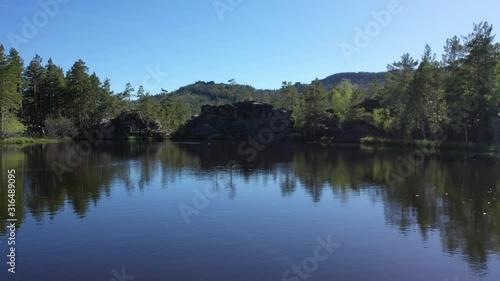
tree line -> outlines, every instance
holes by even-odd
[[[293,113],[296,128],[313,137],[327,135],[332,126],[341,128],[357,121],[367,122],[378,129],[378,135],[399,140],[413,140],[418,139],[442,142],[451,140],[456,141],[483,143],[498,143],[500,135],[500,63],[499,59],[500,47],[492,33],[492,26],[486,22],[474,25],[473,33],[460,37],[456,36],[446,41],[443,57],[438,61],[430,46],[426,46],[420,60],[413,59],[408,53],[401,56],[400,60],[388,65],[386,80],[383,85],[374,81],[366,89],[362,89],[345,80],[335,86],[332,92],[327,92],[319,80],[313,81],[299,97]],[[369,110],[366,106],[367,98],[374,101],[378,104]]]
[[[0,44],[0,138],[50,127],[63,128],[74,125],[75,131],[91,127],[130,110],[139,110],[146,121],[159,122],[164,128],[174,131],[199,112],[202,105],[232,103],[245,100],[254,100],[271,104],[278,108],[293,111],[293,119],[296,130],[311,139],[341,134],[347,129],[363,124],[375,129],[377,136],[399,140],[431,140],[441,142],[447,140],[483,143],[498,143],[500,127],[500,64],[499,60],[500,46],[495,40],[490,23],[474,24],[473,32],[465,36],[456,36],[446,41],[442,58],[438,61],[430,46],[426,45],[420,60],[416,60],[408,53],[401,56],[400,60],[388,65],[384,81],[373,80],[367,87],[360,87],[345,79],[332,87],[328,83],[317,79],[308,85],[283,82],[279,90],[259,90],[247,85],[239,85],[233,78],[226,83],[198,82],[181,88],[171,93],[164,90],[156,94],[149,94],[141,85],[136,91],[129,82],[121,93],[113,93],[109,79],[100,79],[96,73],[91,73],[83,60],[77,61],[66,73],[50,59],[44,66],[42,58],[37,55],[26,67],[15,48],[7,52]]]
[[[84,61],[78,60],[66,73],[50,59],[44,65],[42,57],[36,55],[24,68],[24,63],[17,50],[11,49],[7,54],[3,45],[0,46],[0,138],[18,135],[28,132],[42,136],[42,128],[46,128],[47,132],[58,132],[57,135],[72,133],[75,134],[81,129],[89,128],[116,117],[122,113],[131,110],[140,110],[148,121],[158,121],[168,129],[175,129],[191,115],[186,106],[165,91],[153,98],[149,93],[145,93],[142,85],[133,100],[134,90],[131,84],[127,84],[123,92],[115,93],[111,90],[111,79],[102,79],[94,72],[90,74],[89,69]]]

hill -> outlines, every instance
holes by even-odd
[[[280,91],[276,89],[257,89],[248,85],[230,84],[198,81],[196,83],[182,87],[172,93],[173,96],[179,99],[184,103],[189,106],[193,114],[198,114],[201,106],[208,104],[210,105],[221,104],[231,104],[240,101],[249,100],[253,100],[276,105],[278,100]],[[357,73],[340,73],[332,75],[320,80],[328,91],[331,91],[335,85],[339,83],[344,79],[349,79],[354,84],[362,88],[366,88],[371,82],[376,80],[382,84],[385,83],[385,72],[377,73],[359,72]],[[299,92],[303,92],[308,84],[298,83],[294,83]]]
[[[370,72],[351,72],[347,73],[340,73],[332,75],[320,80],[325,87],[327,91],[331,91],[335,85],[339,83],[343,80],[346,79],[350,80],[353,84],[357,85],[362,88],[366,88],[370,83],[374,81],[378,81],[379,83],[384,84],[386,80],[386,72],[376,72],[378,73]],[[308,84],[297,83],[294,85],[298,88],[299,92],[302,92]]]

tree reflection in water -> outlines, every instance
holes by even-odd
[[[98,147],[71,172],[65,174],[62,181],[50,170],[54,162],[66,163],[67,151],[75,144],[53,144],[33,146],[22,148],[0,148],[2,171],[15,168],[19,173],[17,179],[17,204],[25,207],[17,210],[18,225],[22,225],[27,211],[40,223],[53,219],[68,203],[79,217],[85,218],[91,204],[97,205],[101,197],[112,197],[112,189],[122,184],[129,192],[135,189],[142,191],[159,176],[164,189],[168,187],[170,183],[180,181],[186,173],[200,179],[212,179],[214,190],[229,189],[231,198],[237,197],[236,179],[241,178],[246,182],[258,178],[263,182],[280,188],[284,197],[292,196],[300,188],[304,188],[315,203],[320,203],[324,192],[331,192],[346,203],[352,195],[367,193],[373,199],[384,203],[386,226],[398,228],[402,235],[418,230],[424,242],[432,231],[440,234],[443,249],[446,253],[463,255],[473,270],[480,272],[487,268],[490,253],[500,254],[500,201],[497,193],[500,186],[500,167],[495,156],[468,156],[449,152],[426,157],[423,165],[416,167],[412,175],[398,185],[390,186],[386,180],[386,172],[398,169],[398,156],[410,154],[404,151],[374,150],[341,146],[324,146],[316,144],[285,144],[269,146],[250,163],[245,155],[238,154],[238,143],[213,143],[187,144],[167,142],[163,143],[107,143]],[[3,184],[0,193],[0,235],[6,235],[7,197],[6,189]],[[0,182],[6,182],[6,173],[1,173]]]

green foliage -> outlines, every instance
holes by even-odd
[[[0,138],[23,133],[28,128],[52,127],[50,131],[60,122],[65,128],[74,125],[75,130],[94,126],[132,109],[139,109],[146,121],[159,121],[168,130],[175,130],[199,112],[203,105],[218,105],[247,100],[269,103],[278,108],[293,110],[292,117],[297,131],[307,138],[331,137],[337,124],[351,135],[357,128],[351,124],[363,124],[359,127],[373,131],[372,124],[378,128],[378,136],[391,137],[396,141],[409,143],[418,140],[434,142],[442,140],[443,132],[449,141],[461,141],[479,143],[500,143],[500,45],[495,42],[492,26],[485,21],[474,25],[473,32],[463,37],[454,37],[446,41],[442,60],[438,61],[430,46],[426,46],[420,61],[415,60],[408,53],[401,56],[400,60],[388,65],[388,73],[346,73],[333,75],[322,80],[315,79],[309,86],[299,83],[283,82],[280,90],[259,90],[247,85],[239,85],[235,79],[229,79],[228,84],[209,82],[198,82],[181,88],[171,93],[149,94],[142,86],[138,89],[135,100],[133,87],[129,82],[122,93],[112,93],[110,79],[101,80],[97,74],[90,72],[84,61],[78,60],[66,73],[50,59],[44,66],[42,57],[36,55],[24,69],[22,60],[16,50],[12,48],[7,55],[4,48],[0,44]],[[69,119],[72,125],[66,124]]]
[[[492,111],[493,112],[493,116],[500,117],[500,60],[498,60],[494,73],[494,80],[495,86],[492,92],[486,95],[486,99],[488,110]]]
[[[290,82],[283,82],[280,90],[279,95],[275,95],[275,99],[274,102],[270,102],[274,105],[279,108],[287,109],[289,110],[293,110],[295,106],[298,102],[299,94],[297,88]]]
[[[467,129],[474,134],[476,142],[484,142],[492,137],[493,129],[491,125],[494,120],[494,113],[487,103],[488,97],[492,95],[495,85],[495,69],[497,65],[500,46],[494,42],[494,36],[492,33],[492,26],[486,22],[482,22],[479,24],[475,24],[473,32],[465,37],[464,48],[465,52],[465,56],[462,62],[468,74],[463,78],[468,81],[469,89],[468,93],[474,99],[478,101],[477,107],[473,112],[469,112],[469,118],[466,120],[471,129]]]
[[[413,126],[409,111],[411,109],[410,100],[411,95],[410,91],[410,87],[413,80],[415,68],[418,64],[409,54],[404,54],[401,58],[401,60],[388,66],[387,82],[384,89],[384,95],[382,101],[383,106],[389,109],[392,116],[397,116],[398,118],[394,120],[393,125],[394,133],[397,138],[410,138],[411,131]]]
[[[393,116],[391,116],[390,110],[386,108],[377,108],[379,109],[375,109],[373,114],[374,120],[374,125],[378,127],[380,131],[381,130],[391,134],[393,133],[396,120]]]
[[[366,136],[368,137],[361,138],[360,143],[364,145],[378,145],[387,146],[401,144],[400,142],[393,140],[395,139],[383,138],[376,138],[372,136]]]
[[[360,119],[366,114],[365,109],[360,106],[360,105],[365,99],[364,93],[361,89],[354,85],[348,80],[342,80],[341,83],[334,87],[332,94],[332,105],[334,114],[339,120],[341,125],[345,123]]]
[[[47,106],[43,100],[42,91],[44,80],[46,80],[46,69],[42,65],[42,58],[37,54],[34,59],[29,64],[24,72],[25,86],[23,105],[23,109],[25,112],[28,122],[37,124],[41,124],[44,118],[43,114],[44,115],[47,111],[45,107]]]
[[[403,55],[400,61],[388,66],[387,82],[380,95],[383,109],[374,110],[374,125],[387,133],[392,133],[396,139],[408,141],[418,139],[438,141],[445,132],[447,138],[456,139],[461,136],[466,143],[470,141],[471,135],[477,143],[494,142],[498,137],[498,96],[495,91],[496,80],[495,69],[498,65],[499,45],[493,42],[492,27],[487,23],[474,24],[474,31],[464,38],[463,43],[457,36],[447,40],[443,57],[441,62],[436,61],[435,56],[429,46],[426,47],[420,63],[414,60],[407,54]]]
[[[68,137],[73,138],[77,136],[77,130],[72,120],[66,117],[61,117],[57,118],[49,118],[45,120],[45,124],[46,134],[48,137],[57,138],[63,138]]]
[[[38,138],[17,137],[10,137],[12,138],[7,138],[1,141],[0,140],[0,145],[12,145],[21,146],[33,144],[34,144],[56,143],[60,141],[58,139]]]
[[[325,119],[327,118],[328,100],[328,95],[324,87],[318,79],[315,79],[311,85],[307,87],[305,91],[300,97],[299,103],[295,107],[292,117],[294,121],[296,129],[303,131],[310,137],[315,138],[319,136],[321,132],[326,130]]]
[[[46,105],[41,108],[46,108],[48,112],[42,112],[40,116],[46,116],[50,118],[60,116],[64,110],[68,102],[66,98],[66,82],[64,72],[62,68],[57,66],[53,63],[52,59],[49,59],[46,66],[45,65],[46,73],[45,78],[42,85],[42,89],[39,90],[42,94],[42,103]],[[25,113],[25,116],[29,116],[33,112],[27,111],[30,113]]]
[[[240,85],[233,81],[232,84],[226,84],[210,82],[202,82],[200,81],[190,85],[182,87],[171,94],[171,96],[176,98],[189,107],[192,116],[200,113],[200,110],[203,105],[216,105],[229,104],[240,101],[248,100],[252,100],[266,103],[270,103],[279,107],[279,92],[275,90],[259,90],[247,85]]]
[[[4,115],[2,119],[3,125],[2,124],[3,130],[2,135],[5,137],[10,137],[23,134],[26,130],[26,127],[12,114],[8,113]]]
[[[187,106],[180,100],[176,98],[171,96],[165,92],[161,98],[161,105],[160,118],[162,125],[168,129],[173,131],[177,130],[180,126],[184,125],[191,117],[191,112]]]
[[[444,80],[443,71],[439,64],[435,59],[435,54],[432,53],[430,46],[427,45],[418,68],[415,72],[414,78],[411,84],[411,95],[409,101],[411,105],[408,112],[408,117],[415,126],[411,131],[412,135],[418,135],[426,141],[429,131],[434,139],[440,131],[446,124],[447,119],[446,112],[448,108],[445,99]]]
[[[157,98],[153,97],[148,93],[144,93],[144,89],[141,85],[138,91],[138,97],[136,109],[138,109],[147,122],[152,122],[159,121],[161,116],[161,105]]]
[[[24,129],[17,116],[22,104],[21,83],[21,76],[23,69],[23,62],[18,53],[15,49],[11,49],[8,55],[5,55],[3,45],[0,45],[0,139],[10,135],[22,133]]]
[[[320,81],[324,86],[327,92],[331,92],[335,86],[343,80],[350,80],[354,84],[361,88],[369,88],[372,83],[377,80],[381,84],[385,84],[386,78],[386,72],[350,72],[345,73],[339,73],[331,75]],[[298,92],[303,92],[307,85],[306,85],[297,82],[294,86],[300,91]]]

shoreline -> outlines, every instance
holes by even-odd
[[[446,142],[442,143],[437,141],[424,140],[420,140],[402,141],[382,138],[367,137],[360,139],[360,145],[372,147],[392,148],[397,147],[416,148],[446,151],[480,152],[500,152],[500,145],[490,144],[482,144],[459,142]]]
[[[307,143],[356,146],[372,148],[391,149],[403,148],[410,149],[427,149],[441,151],[479,152],[500,152],[500,145],[488,144],[463,143],[459,142],[440,143],[436,141],[420,140],[403,141],[381,138],[365,137],[358,141],[336,141],[332,139],[320,139],[316,140],[298,139],[292,139],[282,143],[300,143],[307,144]],[[12,137],[0,140],[0,147],[6,147],[11,146],[16,147],[43,144],[68,143],[83,141],[81,140],[66,138],[61,139],[51,138]],[[203,142],[207,141],[211,142],[222,141],[220,142],[229,141],[234,142],[246,140],[227,140],[187,139],[183,139],[167,137],[161,140],[153,138],[146,138],[130,137],[127,139],[104,140],[107,141],[124,141],[133,143],[138,142],[161,142],[165,141],[182,142],[189,142],[194,141],[199,142]]]
[[[13,138],[8,138],[0,140],[0,147],[9,146],[18,146],[33,145],[40,144],[57,143],[70,142],[74,140],[69,139],[65,139],[45,138],[41,138],[19,137],[11,137]]]

